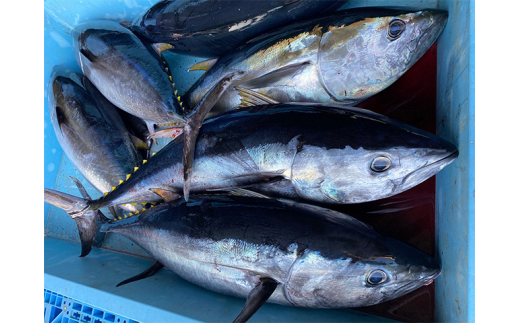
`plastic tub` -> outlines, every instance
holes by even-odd
[[[435,282],[434,294],[427,297],[435,300],[430,309],[434,321],[473,322],[475,313],[474,304],[474,204],[474,102],[474,1],[400,0],[377,1],[349,1],[343,8],[354,7],[392,5],[448,9],[450,16],[448,22],[436,45],[429,53],[436,56],[436,119],[433,131],[459,148],[459,158],[443,170],[434,178],[422,184],[424,189],[434,191],[435,201],[432,240],[432,249],[442,265],[443,273]],[[183,280],[170,271],[162,270],[153,277],[117,288],[117,283],[144,270],[153,262],[147,254],[128,240],[115,235],[107,235],[103,248],[93,250],[86,258],[79,258],[79,239],[75,222],[63,211],[45,203],[44,211],[45,241],[44,287],[47,291],[82,302],[85,306],[140,322],[181,321],[185,322],[232,321],[242,308],[245,300],[212,293]],[[59,64],[80,72],[72,52],[70,30],[75,25],[90,19],[130,20],[151,6],[156,1],[134,0],[76,1],[48,0],[44,2],[45,28],[45,41],[44,80],[46,85],[53,66]],[[45,100],[45,123],[44,186],[75,195],[80,195],[69,176],[76,176],[85,186],[93,199],[100,195],[79,173],[64,154],[56,139]],[[386,318],[355,310],[314,310],[266,304],[251,318],[251,322],[269,321],[328,322],[338,321],[367,322],[390,321]],[[177,63],[171,68],[180,92],[186,91],[203,72],[186,72],[189,66],[203,59],[172,54],[166,54],[167,61]]]

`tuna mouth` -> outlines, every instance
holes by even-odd
[[[423,279],[423,280],[425,283],[422,285],[425,286],[429,285],[434,282],[434,281],[441,273],[441,269],[433,269],[431,273],[432,274],[426,275]]]
[[[402,182],[403,190],[410,188],[420,183],[433,176],[457,158],[459,153],[457,149],[454,151],[449,151],[432,163],[429,163],[416,170],[404,177]]]

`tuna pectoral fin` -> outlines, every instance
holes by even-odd
[[[82,250],[80,257],[87,256],[91,249],[96,236],[97,228],[97,210],[86,210],[88,205],[87,204],[88,200],[80,198],[50,189],[44,189],[44,201],[47,202],[64,210],[74,219],[78,227]]]
[[[152,276],[156,273],[162,268],[165,267],[158,261],[156,261],[153,265],[141,273],[137,275],[127,279],[117,284],[116,287],[118,287],[124,285],[128,283],[133,282]]]
[[[191,180],[192,167],[194,158],[196,140],[203,121],[212,108],[231,84],[235,80],[243,75],[243,71],[239,73],[234,73],[220,80],[213,88],[209,90],[199,103],[188,116],[184,129],[183,165],[184,181],[184,187],[183,191],[186,202],[189,198],[189,188]]]
[[[256,312],[269,298],[275,290],[278,284],[275,280],[265,277],[261,277],[259,285],[252,289],[247,298],[246,303],[244,307],[241,312],[233,322],[234,323],[245,322],[251,318]]]
[[[165,200],[165,202],[168,202],[180,199],[181,197],[182,196],[172,191],[162,189],[158,188],[152,188],[151,190],[156,194]]]
[[[241,104],[237,107],[240,108],[248,107],[252,106],[270,104],[275,104],[279,103],[279,102],[267,96],[252,90],[247,89],[239,87],[236,87],[236,89],[241,98]]]

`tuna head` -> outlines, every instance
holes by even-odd
[[[331,133],[327,134],[327,138],[311,139],[309,134],[301,135],[301,141],[307,143],[295,157],[291,174],[293,185],[300,196],[326,203],[339,203],[344,204],[371,201],[395,195],[415,186],[434,175],[458,157],[458,150],[454,145],[437,136],[389,118],[367,111],[351,108],[351,111],[358,111],[347,119],[343,119]]]
[[[441,274],[440,265],[431,257],[421,251],[399,241],[386,237],[380,237],[374,242],[377,247],[377,253],[369,243],[363,252],[364,257],[345,257],[338,259],[329,259],[316,252],[307,251],[297,259],[291,269],[291,273],[285,288],[285,294],[290,301],[297,306],[308,307],[333,308],[370,306],[399,297],[430,283]],[[316,271],[322,275],[315,275]]]
[[[359,10],[359,16],[354,23],[332,26],[323,31],[323,36],[320,44],[319,63],[321,82],[329,93],[335,99],[342,102],[359,102],[388,87],[410,68],[430,47],[442,31],[447,21],[448,13],[442,10],[430,9],[419,10],[380,8],[357,8],[346,11],[354,15]]]

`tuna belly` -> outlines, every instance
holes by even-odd
[[[156,258],[169,269],[184,279],[199,286],[217,293],[246,299],[251,290],[259,283],[260,274],[243,268],[220,264],[216,261],[210,262],[198,259],[180,257],[173,256]],[[283,284],[282,282],[268,300],[268,302],[284,305],[293,305],[285,298]]]

